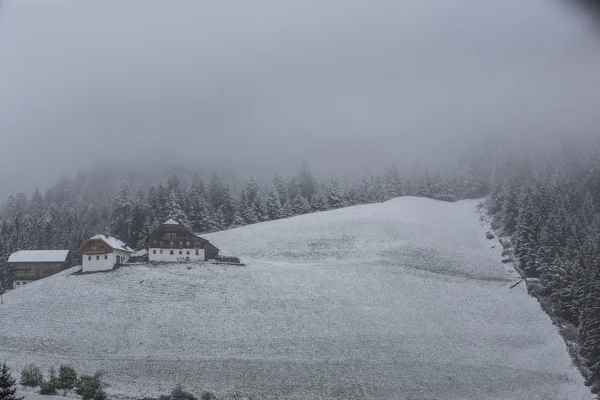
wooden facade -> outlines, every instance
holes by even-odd
[[[89,272],[108,271],[114,269],[115,266],[121,265],[127,262],[134,251],[121,241],[113,237],[106,235],[98,234],[89,239],[80,246],[79,251],[82,255],[82,272]]]
[[[38,257],[34,256],[29,258],[27,256],[15,257],[15,260],[9,260],[8,264],[10,273],[9,276],[9,288],[15,289],[37,280],[45,278],[58,273],[70,267],[68,252],[64,251],[65,255],[62,261],[55,259],[48,261],[44,260],[43,257]],[[14,254],[23,253],[35,254],[35,251],[14,253]]]
[[[85,243],[79,250],[82,255],[100,255],[111,254],[114,250],[109,246],[102,240],[98,238],[99,239],[92,239]]]
[[[212,245],[209,241],[191,232],[181,225],[176,223],[166,223],[161,225],[153,232],[149,236],[147,240],[147,245],[148,249],[178,250],[184,249],[188,250],[204,250],[205,260],[212,259],[218,256],[219,250],[216,246]]]

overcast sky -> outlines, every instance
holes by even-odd
[[[60,176],[120,158],[137,160],[178,158],[205,167],[227,165],[240,171],[277,170],[304,160],[320,171],[362,168],[386,163],[430,163],[470,150],[483,142],[564,134],[592,135],[600,133],[600,39],[587,17],[553,0],[244,0],[234,1],[70,0],[0,0],[0,195],[50,184]]]

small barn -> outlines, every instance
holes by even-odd
[[[10,270],[9,287],[15,289],[26,285],[34,281],[45,278],[65,270],[69,267],[69,250],[21,250],[11,254],[8,260],[8,265]]]
[[[99,234],[92,237],[82,244],[79,251],[82,255],[82,272],[88,272],[107,271],[112,270],[116,266],[127,262],[134,251],[121,241],[113,237]]]
[[[203,261],[216,258],[219,254],[219,249],[207,240],[192,232],[176,221],[170,219],[161,225],[153,232],[149,236],[147,240],[148,256],[149,261],[162,262],[174,262]]]

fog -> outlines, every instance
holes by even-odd
[[[504,1],[478,0],[443,1],[269,0],[208,2],[192,1],[140,1],[12,0],[0,5],[0,195],[49,185],[60,176],[98,165],[125,162],[142,166],[149,162],[180,162],[204,168],[225,168],[246,173],[287,171],[305,160],[317,173],[374,168],[386,163],[440,165],[478,148],[525,142],[541,145],[551,136],[598,136],[600,121],[600,40],[593,15],[553,0]]]

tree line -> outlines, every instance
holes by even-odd
[[[582,150],[570,144],[564,144],[561,148],[535,156],[525,154],[512,156],[495,166],[491,180],[487,208],[493,219],[494,228],[501,235],[506,257],[514,259],[522,273],[529,278],[529,289],[564,332],[571,332],[566,337],[582,360],[584,374],[594,393],[600,392],[600,152],[598,148]]]
[[[233,185],[215,171],[209,176],[196,175],[186,181],[174,176],[163,183],[143,189],[135,187],[135,182],[124,183],[116,190],[109,190],[101,179],[83,174],[71,179],[63,179],[42,195],[37,189],[29,199],[22,193],[11,196],[2,208],[0,226],[0,285],[6,274],[6,260],[11,252],[20,249],[75,249],[86,239],[97,233],[110,233],[135,248],[142,248],[149,233],[168,218],[179,221],[195,232],[202,233],[348,206],[380,202],[399,196],[419,196],[448,201],[487,196],[486,207],[493,220],[493,226],[502,238],[506,257],[513,257],[519,269],[530,278],[532,293],[563,328],[573,327],[572,343],[583,361],[587,380],[596,393],[600,388],[600,152],[599,147],[580,149],[570,143],[540,153],[514,152],[507,156],[476,155],[465,162],[443,171],[401,171],[391,166],[378,173],[342,180],[335,175],[326,180],[318,180],[305,165],[291,176],[275,175],[271,182],[259,182],[250,176],[242,185]]]

